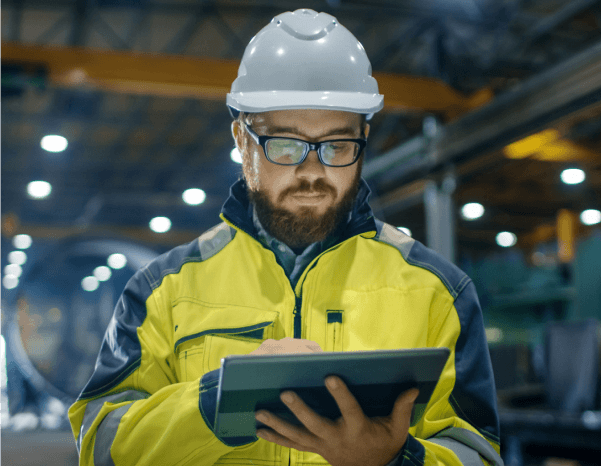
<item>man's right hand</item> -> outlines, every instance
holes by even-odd
[[[267,339],[255,350],[248,354],[251,355],[280,354],[301,353],[323,352],[323,351],[319,344],[311,340],[299,339],[295,339],[290,337],[286,337],[280,340]]]

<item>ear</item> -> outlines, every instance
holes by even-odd
[[[234,119],[231,125],[231,130],[236,146],[241,153],[242,141],[242,133],[240,125],[240,121],[238,119]]]
[[[364,131],[365,139],[367,139],[370,131],[370,126],[368,122],[367,124],[366,122]]]

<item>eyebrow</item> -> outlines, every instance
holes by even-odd
[[[272,134],[285,133],[296,134],[294,135],[300,136],[306,139],[311,139],[309,136],[298,131],[298,129],[291,127],[276,126],[268,128],[268,133]],[[352,127],[344,127],[342,128],[335,128],[324,134],[319,135],[317,139],[333,135],[346,135],[354,137],[356,132],[356,128]]]

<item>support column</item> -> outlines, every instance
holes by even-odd
[[[424,194],[427,246],[441,254],[445,258],[454,263],[455,259],[455,212],[453,200],[453,192],[455,191],[456,181],[454,174],[448,173],[444,178],[439,188],[436,182],[431,180],[427,182]]]

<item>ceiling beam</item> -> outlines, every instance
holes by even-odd
[[[147,227],[125,227],[110,225],[95,225],[91,228],[76,226],[54,226],[30,224],[19,225],[14,234],[27,234],[34,238],[57,240],[69,237],[97,232],[101,232],[104,236],[109,237],[112,235],[115,237],[127,238],[138,243],[156,244],[167,247],[171,247],[183,244],[193,240],[198,237],[201,231],[197,230],[172,230],[165,233],[156,233],[152,231]],[[4,230],[2,234],[7,237],[11,237]]]
[[[444,127],[430,140],[418,135],[414,139],[422,138],[422,145],[410,140],[366,163],[363,170],[374,176],[381,174],[386,175],[386,184],[398,186],[448,169],[449,165],[462,163],[501,148],[510,143],[556,123],[563,118],[599,104],[601,100],[601,41],[588,49],[553,67],[523,82],[496,98],[488,105],[469,113]],[[416,145],[416,150],[403,146]],[[378,162],[379,158],[386,163]]]
[[[189,98],[220,100],[224,101],[238,72],[240,61],[188,56],[88,49],[76,47],[54,47],[26,45],[13,42],[2,42],[2,64],[21,63],[29,66],[42,65],[46,67],[50,83],[58,87],[97,89],[111,92]],[[428,112],[443,114],[449,120],[491,101],[493,95],[490,89],[486,88],[466,97],[437,79],[375,72],[373,76],[378,80],[379,92],[385,96],[384,109],[389,111]]]

